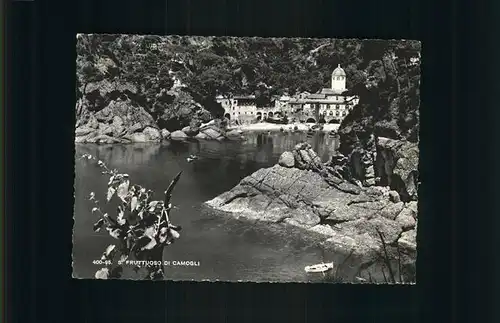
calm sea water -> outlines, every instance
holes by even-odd
[[[255,133],[246,135],[246,141],[219,142],[215,141],[169,142],[158,144],[112,145],[107,146],[86,144],[75,147],[77,156],[87,153],[95,156],[111,167],[129,174],[132,182],[148,187],[159,194],[155,199],[163,199],[162,193],[178,171],[183,170],[183,174],[174,192],[173,203],[177,208],[172,211],[171,217],[174,223],[183,227],[180,240],[165,249],[164,260],[192,260],[201,263],[196,267],[166,267],[167,279],[177,280],[266,281],[289,281],[300,282],[315,281],[321,278],[308,276],[304,271],[304,266],[334,259],[325,259],[325,255],[316,243],[304,241],[302,233],[291,230],[277,234],[264,225],[245,222],[207,208],[201,204],[232,188],[243,178],[261,168],[274,165],[283,151],[290,150],[300,141],[309,141],[325,162],[337,145],[337,140],[325,134],[317,134],[309,139],[305,134]],[[92,264],[113,241],[106,232],[94,233],[92,227],[98,216],[91,213],[92,205],[88,198],[90,192],[96,192],[96,198],[104,201],[107,179],[96,166],[85,160],[76,160],[75,201],[73,260],[74,277],[91,279],[100,266]],[[200,158],[189,164],[186,159],[192,153]]]

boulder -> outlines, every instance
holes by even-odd
[[[143,128],[141,124],[139,123],[134,123],[134,124],[127,128],[127,133],[129,134],[137,132],[140,132]]]
[[[199,133],[194,137],[197,139],[206,140],[204,139],[209,139],[207,135],[205,133],[201,132]]]
[[[387,204],[388,205],[379,212],[380,216],[384,217],[391,220],[395,220],[398,215],[400,214],[404,207],[405,207],[403,202],[399,202],[395,203],[391,203]]]
[[[120,139],[112,137],[105,135],[96,135],[98,136],[88,137],[86,138],[85,142],[88,143],[107,144],[111,144],[120,143],[124,142]]]
[[[112,123],[117,126],[122,126],[123,124],[123,119],[119,116],[115,116],[113,117],[113,121]]]
[[[399,214],[396,218],[395,220],[401,225],[404,230],[406,230],[414,228],[416,224],[416,217],[415,212],[411,209],[407,207],[405,207]]]
[[[189,137],[183,132],[184,131],[178,130],[171,133],[171,139],[174,140],[185,140]]]
[[[127,136],[131,141],[135,143],[139,143],[148,142],[149,140],[148,135],[142,132],[137,132]]]
[[[414,218],[417,218],[418,216],[418,202],[416,201],[413,201],[406,203],[405,207],[412,211],[412,214]]]
[[[402,250],[409,251],[416,251],[417,246],[416,239],[416,230],[410,230],[402,233],[401,236],[398,241],[398,245]]]
[[[191,137],[192,136],[196,136],[199,132],[199,128],[197,127],[187,126],[183,128],[182,127],[182,131],[187,135]]]
[[[75,143],[86,143],[87,139],[87,136],[76,136],[75,139]]]
[[[161,131],[161,135],[163,139],[170,139],[170,137],[171,133],[166,129],[162,129]]]
[[[213,127],[208,127],[210,128],[205,128],[200,130],[200,133],[203,133],[207,138],[208,139],[216,139],[220,137],[223,137],[220,131],[215,130]]]
[[[78,137],[84,136],[89,134],[96,131],[94,130],[96,129],[91,128],[87,126],[83,126],[78,128],[75,130],[75,136]]]
[[[295,163],[294,155],[290,152],[286,151],[287,152],[282,153],[279,159],[279,160],[278,164],[284,167],[294,167]]]
[[[99,134],[104,135],[112,136],[114,131],[114,128],[111,126],[107,124],[104,124],[100,123],[98,129]]]
[[[375,178],[368,178],[370,179],[366,179],[365,182],[365,186],[369,187],[372,186],[376,185],[376,181]]]
[[[398,193],[399,192],[394,191],[390,191],[389,194],[389,198],[391,202],[396,203],[400,202],[400,197]]]
[[[160,141],[162,137],[159,129],[151,127],[147,126],[149,127],[145,127],[143,131],[142,131],[145,136],[146,136],[148,142],[149,141],[156,141],[154,142]]]
[[[234,129],[235,130],[231,130],[226,133],[226,137],[230,139],[241,139],[242,137],[241,135],[241,131]]]
[[[113,130],[113,136],[116,137],[120,137],[125,134],[127,133],[127,129],[121,124],[123,123],[116,122],[118,123],[113,122],[111,125],[111,126]]]
[[[93,115],[91,115],[86,125],[88,128],[97,129],[99,125],[99,123],[95,116]]]

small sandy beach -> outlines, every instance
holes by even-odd
[[[314,125],[314,123],[297,123],[282,125],[284,124],[277,124],[261,122],[262,123],[258,123],[246,125],[234,126],[230,127],[230,129],[235,129],[243,131],[243,132],[248,131],[278,131],[282,128],[287,131],[293,130],[297,125],[298,131],[306,131]],[[324,124],[323,132],[337,131],[339,127],[339,124]]]

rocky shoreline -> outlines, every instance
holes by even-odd
[[[375,147],[381,155],[369,177],[377,178],[378,182],[391,182],[386,186],[372,185],[365,180],[364,184],[349,173],[357,162],[356,153],[348,157],[338,154],[326,163],[322,163],[309,144],[298,144],[293,151],[283,153],[278,164],[269,168],[261,169],[245,178],[234,188],[205,203],[212,208],[252,220],[276,224],[285,223],[302,229],[319,237],[324,248],[332,252],[344,254],[353,254],[359,261],[359,267],[364,269],[381,262],[382,246],[381,233],[388,252],[392,260],[399,258],[401,266],[408,276],[414,275],[416,256],[416,236],[418,217],[416,186],[410,173],[417,169],[408,169],[418,165],[418,147],[414,144],[386,138],[377,138]]]
[[[152,142],[160,142],[164,140],[186,140],[190,139],[203,140],[244,140],[244,133],[268,131],[297,132],[307,132],[311,125],[301,124],[296,124],[282,125],[267,123],[252,124],[247,126],[232,126],[225,128],[220,126],[220,120],[212,120],[206,123],[192,126],[187,126],[179,130],[171,132],[164,128],[160,130],[156,125],[147,123],[148,125],[144,126],[139,123],[132,125],[124,126],[123,117],[117,116],[103,118],[99,115],[90,117],[87,123],[76,128],[75,133],[75,143],[120,144]],[[326,132],[335,131],[339,125],[330,125],[331,127],[316,131]]]
[[[153,142],[160,142],[164,140],[187,140],[191,138],[199,140],[243,140],[242,131],[237,129],[227,131],[213,120],[205,124],[201,124],[193,126],[187,126],[179,130],[171,132],[166,129],[160,129],[152,123],[145,126],[138,123],[131,126],[124,126],[125,122],[122,117],[116,115],[103,120],[99,120],[99,115],[95,116],[93,114],[85,125],[76,128],[75,133],[75,143],[118,144]]]

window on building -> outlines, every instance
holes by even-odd
[[[336,105],[336,108],[337,110],[340,109],[340,105]]]
[[[336,115],[338,118],[339,115],[339,111],[336,111]]]

